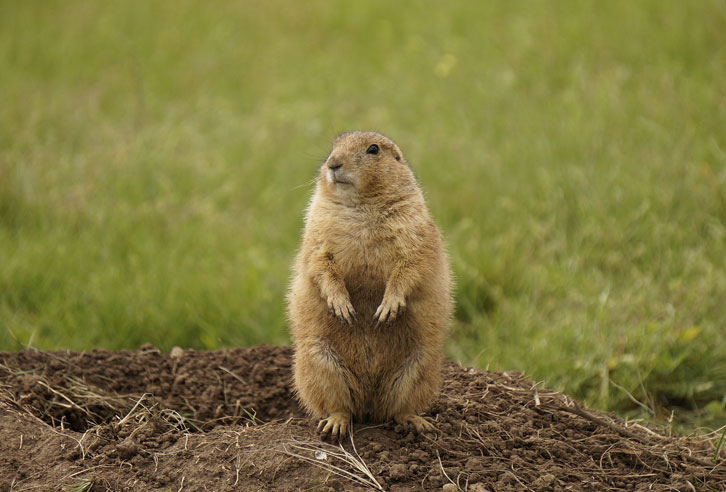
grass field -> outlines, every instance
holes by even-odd
[[[105,2],[0,0],[0,350],[17,350],[29,345],[43,349],[137,348],[147,341],[167,350],[174,345],[204,348],[287,342],[284,294],[314,176],[336,133],[353,129],[377,129],[395,138],[416,170],[433,214],[445,234],[457,278],[457,316],[446,352],[455,360],[497,370],[517,370],[597,406],[627,415],[668,419],[674,410],[677,424],[719,426],[726,422],[726,8],[723,2],[468,2],[443,5],[417,2],[322,2]]]

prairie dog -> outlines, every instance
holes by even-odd
[[[307,211],[302,245],[295,262],[288,300],[288,316],[295,349],[294,364],[294,386],[299,399],[310,414],[321,419],[317,430],[339,437],[347,434],[352,420],[381,422],[392,419],[419,432],[433,430],[433,425],[417,414],[427,409],[441,385],[442,346],[452,314],[452,277],[441,234],[433,222],[413,173],[396,143],[379,133],[355,131],[338,136],[334,141],[332,150],[320,169],[316,187]]]

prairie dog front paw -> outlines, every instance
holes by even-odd
[[[383,298],[374,315],[374,320],[378,323],[383,323],[392,321],[396,319],[398,315],[402,313],[406,306],[405,297],[389,295],[386,293]]]
[[[329,310],[340,320],[346,322],[349,326],[355,319],[355,311],[347,295],[345,296],[341,295],[329,296],[327,302]]]

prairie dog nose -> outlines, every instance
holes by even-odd
[[[331,170],[335,170],[340,168],[343,164],[339,161],[335,159],[332,159],[328,160],[327,165]]]

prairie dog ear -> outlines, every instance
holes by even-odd
[[[394,147],[392,150],[392,153],[395,159],[400,162],[403,158],[401,153],[398,149]]]

